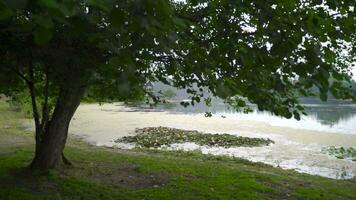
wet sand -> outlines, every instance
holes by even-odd
[[[111,146],[115,145],[112,140],[125,136],[134,134],[134,129],[139,128],[157,126],[163,126],[214,133],[226,133],[237,135],[252,137],[262,137],[269,138],[275,141],[275,144],[267,147],[243,148],[212,148],[202,147],[192,144],[181,144],[173,145],[171,149],[198,149],[205,153],[227,155],[241,157],[254,161],[262,162],[287,169],[294,169],[298,171],[333,178],[352,178],[356,173],[356,163],[348,160],[340,160],[321,153],[321,148],[327,146],[333,146],[356,147],[356,135],[306,130],[302,127],[298,128],[294,128],[272,125],[266,122],[250,120],[245,120],[234,117],[221,118],[220,116],[214,116],[210,118],[206,118],[203,114],[195,114],[190,115],[140,110],[124,106],[120,103],[113,104],[105,104],[101,106],[94,104],[84,104],[79,107],[70,126],[70,133],[77,136],[82,137],[89,142],[99,145]]]

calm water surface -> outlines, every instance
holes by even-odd
[[[216,103],[211,107],[209,108],[202,104],[198,104],[194,106],[184,107],[174,103],[157,106],[155,109],[159,110],[170,111],[174,113],[195,114],[203,114],[208,111],[215,115],[225,118],[235,118],[266,122],[272,125],[313,130],[330,132],[352,134],[356,134],[356,104],[304,104],[308,116],[302,116],[302,120],[298,121],[294,119],[286,119],[275,116],[268,112],[263,112],[255,111],[252,113],[246,114],[235,112],[222,103]]]

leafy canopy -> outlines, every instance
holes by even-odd
[[[340,99],[356,99],[351,89],[350,69],[355,63],[355,24],[354,0],[285,0],[281,1],[211,0],[192,0],[182,3],[165,0],[16,0],[0,0],[0,91],[10,95],[22,90],[32,82],[38,98],[51,98],[56,100],[61,89],[77,86],[87,88],[88,93],[99,100],[114,99],[133,99],[142,98],[147,92],[144,87],[147,82],[159,81],[181,88],[186,88],[192,99],[191,104],[204,100],[208,105],[211,99],[203,95],[203,89],[208,88],[214,96],[220,97],[239,110],[250,111],[247,102],[256,104],[260,110],[267,110],[279,115],[289,118],[293,116],[298,120],[303,108],[298,102],[298,96],[317,96],[326,101],[329,93]],[[317,87],[319,92],[312,92],[312,87]]]

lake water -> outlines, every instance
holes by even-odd
[[[306,107],[307,116],[302,116],[300,121],[293,119],[286,119],[275,116],[268,112],[261,112],[257,111],[247,114],[239,113],[234,111],[221,102],[214,103],[212,107],[207,107],[201,103],[194,106],[183,107],[176,103],[157,106],[153,109],[167,111],[174,113],[193,114],[203,114],[208,111],[214,115],[222,117],[237,118],[247,120],[251,120],[267,122],[272,125],[281,126],[285,126],[295,128],[300,128],[320,131],[337,133],[356,134],[356,104],[325,104],[302,104]]]
[[[133,147],[132,145],[118,144],[112,141],[118,138],[134,134],[136,128],[163,126],[212,133],[226,133],[239,136],[267,138],[274,140],[275,144],[267,146],[250,148],[246,147],[231,148],[209,147],[188,143],[171,145],[169,149],[184,150],[200,150],[203,154],[224,155],[244,158],[254,162],[261,162],[285,169],[291,169],[301,172],[337,179],[352,178],[356,176],[356,163],[350,160],[340,159],[324,154],[321,149],[330,146],[356,147],[356,104],[314,104],[306,105],[309,116],[303,116],[301,120],[287,119],[274,116],[266,112],[255,112],[248,114],[243,114],[230,111],[222,104],[216,104],[208,110],[214,113],[212,117],[204,117],[204,113],[207,109],[201,105],[186,108],[173,105],[162,105],[153,109],[146,106],[137,107],[127,106],[122,103],[100,105],[94,104],[82,104],[78,109],[70,126],[70,134],[82,137],[89,142],[101,146],[114,146],[118,148],[128,149]]]

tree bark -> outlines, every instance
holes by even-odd
[[[28,72],[29,79],[25,79],[29,89],[30,93],[32,107],[34,122],[35,120],[35,137],[36,145],[35,152],[37,152],[38,151],[41,139],[41,135],[43,131],[41,129],[40,118],[38,109],[37,105],[35,88],[34,65],[33,67],[32,53],[30,49],[29,57],[30,57],[29,61]]]
[[[47,124],[42,135],[41,142],[33,160],[30,166],[33,169],[44,171],[57,167],[62,160],[63,152],[67,138],[68,132],[68,128],[71,120],[76,110],[80,103],[81,98],[84,93],[84,88],[80,86],[76,87],[61,89],[58,98],[53,114],[50,120]]]

